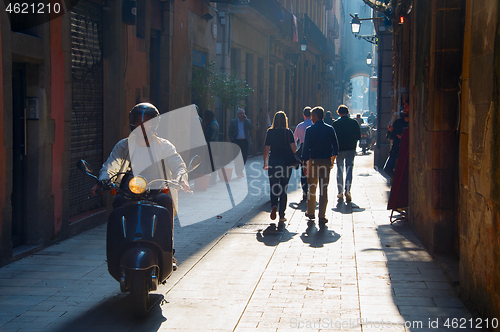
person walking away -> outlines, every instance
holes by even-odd
[[[393,126],[389,125],[388,128],[387,138],[392,140],[392,145],[390,150],[388,159],[387,159],[383,169],[392,181],[394,177],[396,164],[399,154],[400,145],[403,132],[405,128],[408,128],[409,124],[409,105],[406,101],[400,118],[393,122]]]
[[[324,119],[324,123],[329,124],[327,125],[332,125],[334,121],[331,114],[331,111],[326,111]]]
[[[303,117],[304,121],[298,124],[294,132],[294,140],[299,148],[297,153],[299,157],[302,155],[303,145],[305,137],[305,132],[306,128],[307,128],[313,124],[310,117],[311,117],[310,110],[311,112],[311,107],[307,106],[303,110]],[[304,167],[305,166],[301,165],[301,185],[303,196],[303,201],[306,201],[307,199],[308,190],[307,177],[304,171]]]
[[[324,110],[322,107],[318,106],[311,110],[311,118],[313,125],[306,129],[302,160],[307,163],[306,170],[308,185],[307,209],[306,216],[313,222],[315,218],[316,192],[316,188],[319,183],[319,211],[318,216],[320,225],[325,225],[328,221],[326,217],[326,209],[328,201],[327,192],[327,188],[329,183],[330,171],[338,153],[338,143],[335,129],[323,122]]]
[[[337,181],[338,193],[337,197],[339,200],[343,200],[344,190],[345,188],[345,197],[347,202],[353,201],[350,191],[352,183],[352,179],[354,160],[356,153],[356,148],[358,140],[361,138],[360,126],[357,121],[349,117],[349,108],[345,105],[340,105],[336,111],[340,118],[333,123],[333,127],[336,133],[339,146],[338,154],[336,159],[337,167]],[[344,170],[346,171],[345,182],[345,187],[344,184]]]
[[[280,110],[274,116],[272,126],[267,130],[263,155],[264,163],[263,169],[268,170],[268,174],[270,186],[271,210],[270,220],[275,220],[277,211],[279,212],[279,221],[278,228],[283,228],[287,219],[285,217],[285,212],[287,205],[287,192],[288,184],[293,168],[287,165],[286,158],[290,148],[294,154],[297,149],[296,143],[294,141],[292,132],[288,127],[288,120],[286,114]]]
[[[251,139],[251,132],[255,126],[251,122],[247,117],[243,108],[239,108],[237,112],[237,118],[231,120],[228,131],[228,135],[231,142],[237,144],[240,148],[242,153],[243,161],[242,165],[238,158],[236,159],[235,164],[235,169],[236,175],[240,178],[244,177],[243,169],[246,162],[248,156],[248,152],[252,142]]]

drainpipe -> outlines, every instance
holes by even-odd
[[[266,62],[265,78],[265,82],[267,82],[265,90],[266,91],[265,102],[266,108],[265,115],[269,109],[269,89],[270,85],[269,78],[270,58],[270,53],[271,45],[270,36],[267,36],[267,43]]]
[[[317,67],[318,68],[319,68],[318,82],[317,89],[318,89],[317,96],[317,105],[322,105],[320,98],[321,96],[321,91],[319,87],[321,86],[321,80],[322,62],[322,58],[320,54],[319,59],[319,63]],[[318,74],[318,71],[317,72]]]
[[[295,123],[297,123],[299,119],[298,110],[298,95],[299,87],[298,89],[299,79],[299,67],[300,63],[301,62],[297,61],[296,66],[296,72],[295,76],[296,80],[295,89],[295,102],[294,115],[294,119]]]

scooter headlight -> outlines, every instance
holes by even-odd
[[[129,188],[132,193],[137,194],[141,194],[145,192],[147,187],[147,183],[146,179],[140,176],[137,176],[132,178],[129,182]]]

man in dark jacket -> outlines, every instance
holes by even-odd
[[[237,112],[237,118],[231,120],[228,131],[228,135],[231,142],[236,144],[240,147],[243,159],[243,163],[242,165],[238,158],[237,158],[235,162],[235,169],[236,175],[240,178],[244,176],[243,170],[248,156],[249,147],[250,147],[252,143],[251,138],[251,131],[253,130],[254,126],[245,114],[245,110],[243,108],[239,108]]]
[[[327,189],[329,182],[330,171],[338,152],[338,144],[335,129],[331,126],[323,123],[324,109],[318,106],[311,110],[311,119],[314,124],[306,129],[302,159],[307,165],[306,170],[308,185],[307,210],[306,216],[311,220],[315,220],[316,190],[319,181],[319,221],[320,225],[327,223],[326,214],[326,209],[328,200],[327,195]]]
[[[357,121],[349,117],[349,111],[348,107],[344,105],[340,105],[337,110],[337,114],[341,117],[333,123],[339,144],[339,152],[337,158],[337,179],[338,193],[337,197],[341,200],[343,199],[344,185],[343,177],[344,169],[346,170],[345,187],[345,195],[346,201],[350,202],[352,198],[350,191],[352,181],[353,163],[356,152],[357,141],[361,138],[360,127]]]

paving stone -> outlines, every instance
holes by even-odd
[[[252,188],[243,202],[222,214],[222,219],[213,218],[182,228],[177,219],[174,232],[179,269],[151,297],[153,306],[146,320],[138,321],[132,316],[129,294],[121,294],[118,282],[108,275],[105,252],[105,224],[0,269],[0,330],[87,331],[257,331],[296,331],[298,322],[309,326],[308,331],[390,331],[407,332],[415,329],[396,327],[389,329],[374,325],[382,321],[420,323],[425,331],[430,319],[438,319],[441,329],[447,317],[471,315],[453,293],[444,275],[405,223],[390,224],[390,211],[386,211],[387,189],[386,180],[373,170],[371,156],[357,156],[356,161],[352,204],[337,204],[334,190],[329,192],[328,227],[320,230],[317,225],[308,228],[300,193],[298,172],[294,172],[289,189],[286,230],[282,232],[268,232],[270,206],[268,194],[256,191],[269,183],[264,172],[253,172],[247,163],[247,181],[257,181],[260,187]],[[253,169],[260,170],[262,156],[248,159]],[[241,185],[244,180],[230,180],[230,184]],[[362,181],[360,173],[370,177],[370,182]],[[340,330],[335,324],[348,323]],[[216,190],[226,190],[219,182]]]

